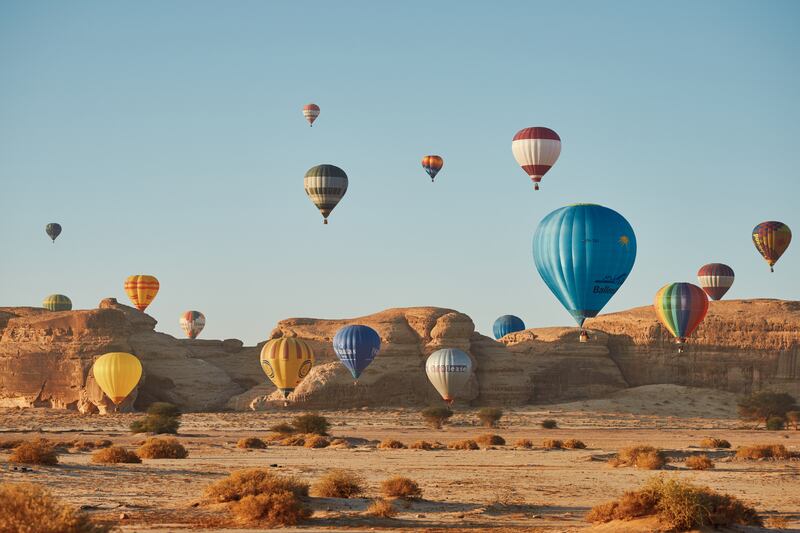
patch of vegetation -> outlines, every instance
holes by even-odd
[[[446,407],[429,407],[421,410],[421,415],[426,424],[435,429],[441,429],[443,425],[447,423],[449,419],[453,416],[452,410]]]
[[[651,446],[645,445],[639,445],[621,449],[616,458],[611,460],[610,464],[615,467],[622,466],[633,466],[637,468],[654,470],[663,468],[666,465],[667,459],[664,453],[660,450]]]
[[[377,447],[380,449],[405,449],[408,447],[400,441],[392,439],[384,440],[379,443]]]
[[[795,398],[787,393],[778,393],[765,391],[753,394],[739,400],[738,405],[738,413],[741,418],[747,420],[761,421],[767,424],[769,417],[778,417],[784,420],[787,413],[798,409]]]
[[[796,410],[786,412],[786,417],[787,423],[792,425],[796,431],[800,425],[800,411]]]
[[[342,448],[352,448],[355,447],[351,444],[345,439],[339,438],[337,438],[330,441],[330,445],[331,447]]]
[[[418,484],[409,478],[400,476],[396,476],[385,480],[381,483],[381,492],[385,498],[398,498],[410,500],[416,499],[420,499],[422,495],[422,491]]]
[[[522,438],[524,439],[519,439],[513,444],[517,447],[525,448],[529,448],[528,449],[533,447],[533,441],[530,439],[526,439]]]
[[[785,418],[777,416],[772,416],[767,419],[766,424],[766,429],[774,431],[783,430],[785,427]]]
[[[174,438],[160,438],[152,437],[147,439],[145,443],[136,451],[137,455],[142,458],[153,459],[180,459],[188,457],[188,450]]]
[[[316,449],[329,447],[330,441],[326,437],[319,435],[312,434],[306,436],[304,440],[304,447]]]
[[[707,455],[704,454],[700,455],[694,455],[687,457],[685,463],[687,467],[693,470],[706,470],[716,468],[713,462]]]
[[[95,523],[86,514],[54,497],[50,492],[40,486],[29,483],[1,483],[0,488],[0,532],[56,533],[105,533],[111,530],[111,526]]]
[[[408,447],[411,449],[428,450],[441,449],[436,444],[423,440],[419,440],[413,443]]]
[[[7,439],[5,440],[0,440],[0,449],[5,450],[10,450],[15,448],[27,441],[20,439]]]
[[[292,434],[297,432],[293,426],[287,423],[279,423],[269,428],[269,431],[283,435],[287,435]]]
[[[305,446],[306,436],[304,435],[290,435],[285,437],[277,442],[282,446]]]
[[[177,434],[180,423],[179,417],[170,417],[159,415],[151,415],[149,414],[144,417],[131,423],[129,427],[131,432],[136,433],[171,434]]]
[[[326,436],[330,426],[330,424],[324,416],[312,413],[309,413],[297,416],[292,420],[292,426],[297,433],[312,434]]]
[[[180,408],[173,404],[166,402],[154,402],[148,406],[146,413],[149,415],[176,418],[181,416]]]
[[[376,500],[366,509],[366,514],[371,516],[387,518],[391,518],[397,515],[398,511],[394,506],[391,501],[384,499]]]
[[[242,438],[237,442],[237,448],[248,449],[263,449],[267,448],[267,444],[259,438],[255,437],[248,437]]]
[[[722,439],[707,437],[700,441],[699,446],[705,448],[724,448],[726,449],[731,447],[730,442],[724,439]]]
[[[484,407],[479,410],[477,414],[478,418],[480,422],[483,426],[492,428],[497,427],[498,422],[500,421],[504,414],[502,410],[498,408],[488,407]]]
[[[792,453],[786,449],[785,445],[779,444],[765,444],[759,445],[746,446],[738,448],[736,452],[735,458],[745,460],[772,459],[788,459],[792,457]]]
[[[231,504],[231,510],[237,521],[244,523],[259,523],[269,526],[294,526],[309,518],[312,512],[299,498],[289,491],[277,492],[247,496]]]
[[[563,441],[556,439],[545,439],[541,445],[546,449],[563,449],[564,445]]]
[[[448,449],[461,450],[476,450],[480,449],[479,445],[475,440],[469,439],[464,439],[466,440],[455,441],[448,443],[447,446]]]
[[[585,449],[586,445],[583,441],[576,439],[568,439],[563,442],[563,447],[569,449]]]
[[[54,465],[58,464],[58,455],[53,444],[46,439],[38,438],[37,439],[24,442],[13,449],[8,461],[14,463],[40,465]]]
[[[92,454],[91,460],[93,463],[106,464],[128,463],[130,464],[141,463],[140,457],[135,453],[120,446],[114,446],[101,449]]]
[[[547,429],[556,429],[558,428],[558,424],[556,420],[552,419],[545,419],[540,424],[542,428]]]
[[[337,498],[353,498],[362,495],[365,491],[365,482],[363,477],[351,471],[342,469],[335,469],[330,471],[312,485],[311,490],[312,495],[320,497]]]
[[[506,444],[505,440],[502,436],[494,434],[483,434],[475,438],[475,440],[478,444],[486,447],[491,446],[502,446]]]
[[[289,492],[298,498],[306,498],[309,494],[309,484],[292,477],[280,476],[265,468],[251,468],[232,472],[228,477],[217,481],[206,487],[203,495],[211,501],[219,503],[238,501],[245,497],[284,492]]]

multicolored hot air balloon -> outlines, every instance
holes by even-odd
[[[143,312],[154,299],[159,291],[159,282],[153,275],[131,275],[125,281],[124,288],[128,296],[136,308]]]
[[[313,103],[309,103],[303,107],[303,114],[306,119],[309,123],[310,126],[313,126],[313,123],[320,114],[320,107]]]
[[[523,331],[525,328],[524,322],[520,318],[513,315],[503,315],[496,319],[493,325],[493,333],[496,339],[500,339],[506,335],[514,332]]]
[[[734,281],[735,276],[732,268],[727,265],[719,263],[712,263],[702,266],[699,270],[697,275],[700,285],[707,295],[713,300],[719,300],[728,292]]]
[[[62,228],[60,224],[56,223],[50,223],[46,225],[45,231],[47,235],[51,238],[54,244],[56,238],[61,234]]]
[[[60,294],[53,294],[48,296],[43,300],[42,307],[50,311],[68,311],[72,309],[72,302],[67,296]]]
[[[142,365],[138,358],[129,353],[121,352],[105,353],[95,361],[92,368],[94,378],[100,388],[115,404],[119,404],[132,392],[139,382],[142,374]]]
[[[181,328],[189,338],[193,339],[196,338],[203,329],[206,321],[205,317],[202,312],[189,310],[183,313],[180,317],[179,323]]]
[[[422,158],[422,165],[425,170],[430,177],[432,182],[434,182],[434,178],[443,167],[443,158],[437,155],[427,155]]]
[[[533,238],[533,257],[538,272],[548,287],[570,313],[581,328],[586,318],[595,317],[617,291],[627,278],[634,264],[637,247],[635,234],[627,220],[614,210],[596,204],[576,204],[555,210],[549,214],[539,223]],[[587,333],[582,329],[580,339],[582,343],[589,339]]]
[[[348,186],[348,178],[345,172],[340,168],[336,166],[328,164],[314,166],[306,172],[304,179],[304,188],[306,193],[324,217],[324,224],[328,224],[327,218],[346,193]]]
[[[333,339],[333,350],[342,363],[351,373],[354,379],[358,379],[361,374],[377,355],[380,349],[381,343],[380,337],[374,329],[364,325],[349,325],[338,330]]]
[[[662,323],[676,339],[676,343],[679,347],[678,352],[683,352],[682,346],[703,320],[707,312],[709,303],[705,292],[699,287],[690,283],[670,283],[661,288],[656,294],[654,304],[656,315]]]
[[[767,221],[759,224],[752,230],[752,238],[755,246],[770,266],[770,271],[774,272],[774,265],[789,246],[792,235],[788,226],[781,222],[775,221]]]
[[[314,362],[314,356],[312,348],[304,341],[294,338],[287,337],[269,340],[263,347],[260,356],[260,362],[263,370],[267,376],[283,394],[286,399],[310,371]]]
[[[555,163],[560,155],[561,147],[561,139],[555,131],[545,127],[530,127],[519,131],[512,140],[512,152],[517,162],[533,181],[535,190],[539,190],[539,182]]]
[[[468,383],[472,374],[472,360],[468,354],[458,349],[450,348],[445,348],[433,352],[426,361],[426,374],[431,383],[448,404],[452,404],[456,396]]]

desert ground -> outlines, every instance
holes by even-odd
[[[583,517],[592,506],[616,497],[655,475],[678,476],[735,496],[756,508],[772,528],[800,532],[800,460],[737,461],[731,458],[737,445],[779,443],[800,452],[800,430],[764,431],[736,418],[736,396],[725,392],[668,385],[654,385],[627,390],[605,399],[508,409],[498,428],[490,431],[505,438],[507,445],[472,451],[448,450],[376,449],[377,441],[395,438],[407,444],[420,439],[445,443],[475,437],[490,430],[479,426],[473,408],[456,405],[451,423],[440,431],[426,427],[416,409],[360,409],[322,412],[332,424],[331,435],[348,439],[354,447],[313,449],[272,445],[262,450],[246,450],[235,447],[240,437],[267,436],[269,427],[304,411],[291,408],[268,412],[191,413],[183,415],[178,438],[191,453],[187,459],[144,460],[141,464],[99,465],[90,463],[91,451],[62,453],[59,466],[14,470],[6,461],[8,452],[0,453],[0,481],[26,481],[44,484],[59,496],[100,518],[117,521],[124,532],[206,531],[268,531],[238,527],[221,505],[208,505],[202,501],[203,487],[239,468],[266,467],[312,482],[331,468],[348,468],[366,477],[369,497],[377,497],[380,481],[396,474],[416,479],[423,491],[423,500],[401,506],[397,518],[375,518],[363,514],[372,499],[312,498],[313,517],[300,527],[280,529],[304,531],[624,531],[651,531],[647,524],[588,524]],[[67,411],[17,408],[0,410],[0,440],[43,436],[54,441],[107,438],[132,449],[146,437],[129,433],[127,426],[138,414],[83,415]],[[645,443],[665,450],[671,460],[663,471],[610,466],[607,462],[621,447]],[[716,463],[714,470],[694,471],[684,467],[685,456],[704,451],[697,445],[704,436],[729,439],[733,450],[706,450]],[[580,439],[588,445],[584,450],[544,450],[540,444],[545,438]],[[545,417],[557,420],[560,428],[547,430],[538,425]],[[515,448],[514,441],[523,438],[532,439],[534,449]]]

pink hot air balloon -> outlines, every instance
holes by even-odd
[[[698,271],[697,276],[701,287],[712,300],[720,300],[730,288],[734,281],[734,271],[727,265],[719,263],[712,263],[702,266]]]
[[[535,190],[539,190],[539,182],[555,163],[560,155],[561,147],[561,139],[555,131],[545,127],[530,127],[519,131],[514,137],[512,143],[512,152],[517,162],[530,177],[534,184]]]
[[[320,114],[320,108],[315,104],[311,103],[303,106],[303,114],[307,121],[309,122],[310,126],[313,126],[313,123]]]

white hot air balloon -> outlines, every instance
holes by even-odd
[[[461,350],[450,348],[445,348],[433,352],[428,358],[426,364],[426,374],[431,383],[447,403],[451,404],[456,396],[467,384],[472,374],[473,364],[469,355]]]
[[[561,147],[561,139],[555,131],[545,127],[530,127],[519,131],[512,140],[512,152],[517,162],[533,181],[535,190],[539,190],[539,182],[555,163],[560,155]]]

